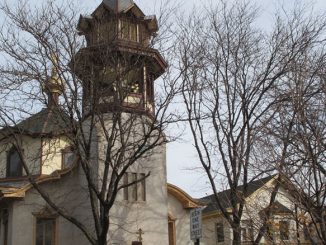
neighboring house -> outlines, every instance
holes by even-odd
[[[309,239],[302,226],[295,217],[299,217],[300,213],[291,200],[291,196],[288,192],[285,184],[281,184],[276,196],[274,203],[270,206],[271,216],[268,222],[268,229],[260,244],[298,244],[298,240],[302,244],[310,244]],[[248,184],[248,189],[245,199],[245,207],[241,222],[241,238],[243,244],[250,244],[256,236],[258,231],[262,224],[264,213],[269,205],[271,193],[277,181],[277,176],[276,175],[257,180]],[[232,230],[217,205],[214,194],[200,199],[203,202],[207,204],[203,211],[203,237],[201,241],[203,245],[232,244]],[[218,193],[218,197],[221,201],[222,205],[231,213],[231,206],[229,202],[230,198],[230,190],[226,190]],[[242,186],[238,186],[239,194],[242,190]]]
[[[53,201],[67,212],[79,219],[84,226],[94,229],[91,207],[84,173],[72,148],[66,130],[66,124],[69,120],[57,105],[63,81],[59,80],[54,69],[51,78],[45,88],[48,95],[48,107],[13,127],[3,128],[0,133],[0,245],[85,245],[89,243],[79,229],[52,209],[29,181],[22,166],[23,160],[29,168],[31,175],[40,188],[46,191]],[[154,149],[150,156],[130,168],[123,181],[127,184],[134,180],[145,177],[145,173],[151,172],[149,177],[120,191],[110,213],[111,222],[109,244],[122,245],[130,245],[141,236],[143,244],[170,245],[191,245],[189,226],[189,213],[191,209],[199,206],[197,201],[175,186],[166,183],[166,156],[165,144]],[[127,98],[126,105],[141,104],[142,108],[130,106],[129,109],[142,109],[150,112],[154,111],[153,81],[164,72],[166,65],[160,54],[149,46],[149,39],[158,29],[155,17],[145,15],[132,0],[104,0],[91,16],[81,16],[78,27],[79,33],[86,36],[87,46],[76,55],[74,62],[80,62],[80,69],[75,72],[82,78],[81,72],[92,66],[93,59],[84,59],[83,55],[96,54],[109,38],[117,38],[115,45],[110,51],[131,55],[135,52],[144,58],[143,67],[132,73],[133,80],[132,93]],[[101,176],[101,160],[104,155],[105,143],[100,127],[94,127],[94,139],[91,150],[94,161],[92,171]],[[104,102],[112,99],[113,87],[105,94],[106,79],[98,81],[98,89],[103,93],[101,110],[109,115],[112,107]],[[91,107],[89,84],[85,79],[83,86],[83,107],[85,114]],[[21,159],[18,150],[14,145],[14,139],[19,141],[25,157]],[[105,78],[109,79],[109,74],[103,73]],[[104,123],[110,124],[109,116]],[[112,22],[117,29],[110,27]],[[117,35],[111,35],[114,30]],[[97,69],[102,65],[97,63]]]

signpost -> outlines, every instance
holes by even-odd
[[[202,209],[200,208],[195,208],[197,209],[192,209],[190,212],[190,236],[191,240],[193,240],[195,245],[199,245],[200,243],[200,239],[202,236]]]

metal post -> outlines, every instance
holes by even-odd
[[[194,245],[200,245],[200,239],[196,239],[194,243]]]

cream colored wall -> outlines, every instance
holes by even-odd
[[[216,217],[207,218],[203,218],[202,222],[203,236],[201,242],[202,245],[217,245],[215,244],[221,245],[232,244],[232,233],[229,225],[226,221],[225,219],[220,216],[214,216]],[[216,228],[216,223],[223,223],[224,233],[224,242],[219,242],[218,244],[216,237],[216,233],[215,226]]]
[[[69,146],[69,141],[67,137],[58,137],[60,138],[47,139],[43,139],[42,142],[42,174],[51,174],[53,171],[61,169],[62,165],[62,150]]]
[[[27,136],[21,136],[22,147],[25,158],[25,160],[31,173],[34,174],[38,174],[40,171],[41,140],[36,138],[34,138]],[[3,141],[0,145],[0,178],[5,178],[6,176],[6,168],[8,151],[11,149],[12,145],[13,144],[9,141]]]
[[[191,245],[194,243],[193,242],[190,238],[190,209],[184,209],[182,205],[179,200],[176,199],[173,195],[169,194],[168,195],[168,208],[169,214],[170,214],[175,218],[176,238],[176,244],[179,245]]]
[[[50,174],[56,170],[61,169],[62,159],[62,155],[61,150],[69,146],[68,139],[65,137],[56,138],[52,139],[47,139],[35,138],[27,136],[21,136],[22,147],[25,159],[30,172],[34,175],[40,174],[42,168],[42,174]],[[12,145],[9,141],[0,144],[0,178],[6,178],[6,168],[8,151],[11,149]],[[25,173],[24,169],[22,173]]]

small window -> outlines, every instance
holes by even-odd
[[[55,243],[55,218],[37,218],[36,223],[36,237],[35,235],[36,241],[35,245],[54,245]]]
[[[18,177],[22,176],[22,161],[19,154],[18,150],[14,147],[9,151],[8,155],[7,164],[7,169],[6,173],[7,177]]]
[[[126,85],[127,83],[129,87],[128,92],[135,93],[143,93],[143,76],[142,69],[135,68],[127,72],[126,77]]]
[[[146,177],[144,173],[126,173],[124,176],[124,185],[135,182],[135,183],[129,186],[124,188],[124,200],[133,201],[146,201]]]
[[[4,230],[0,230],[1,233],[0,238],[0,244],[7,245],[8,245],[8,215],[9,217],[8,209],[3,209],[1,210],[0,211],[0,227]]]
[[[124,39],[129,39],[129,22],[125,20],[121,20],[120,23],[120,28],[121,38]]]
[[[139,31],[138,24],[134,22],[131,21],[133,20],[120,20],[120,37],[123,39],[129,40],[135,42],[139,42]]]
[[[280,221],[279,223],[280,235],[280,239],[283,240],[289,240],[289,222],[287,221]]]
[[[62,168],[68,168],[72,166],[76,159],[76,151],[72,148],[74,147],[68,147],[63,150],[62,151]]]
[[[224,230],[223,223],[216,223],[216,238],[217,242],[224,242]]]
[[[253,241],[254,237],[253,230],[253,225],[252,220],[244,220],[240,222],[242,223],[241,233],[242,239],[244,241]]]
[[[303,230],[304,236],[304,240],[308,241],[309,239],[310,241],[310,232],[308,227],[306,226],[304,226]]]
[[[152,103],[154,100],[154,83],[153,85],[154,77],[151,75],[147,77],[146,90],[147,98],[150,103]]]

